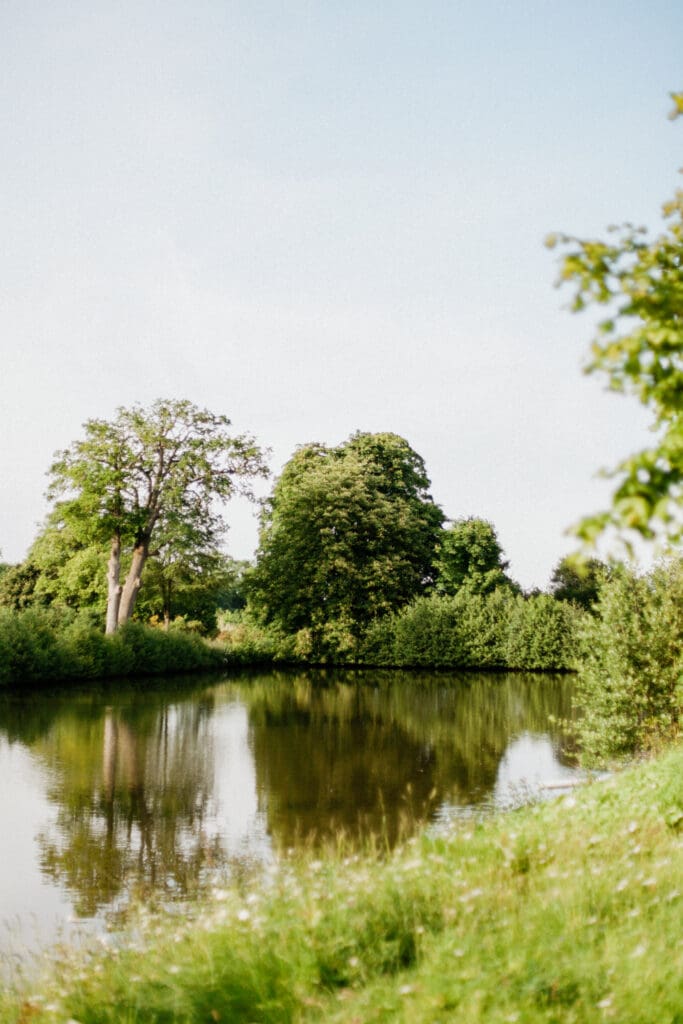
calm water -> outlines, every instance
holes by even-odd
[[[571,681],[561,676],[364,673],[271,673],[148,688],[145,692],[128,688],[0,700],[0,952],[5,960],[26,948],[36,949],[81,925],[116,923],[132,900],[174,901],[186,899],[225,874],[270,861],[280,851],[303,843],[316,844],[343,830],[351,839],[374,830],[391,841],[422,819],[442,828],[455,818],[518,802],[544,782],[564,780],[575,772],[554,721],[571,715]]]

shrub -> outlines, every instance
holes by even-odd
[[[538,594],[525,599],[518,597],[509,605],[505,658],[506,665],[511,668],[532,670],[568,668],[577,662],[577,625],[582,616],[576,607],[545,594]]]
[[[17,682],[33,682],[59,678],[64,672],[63,655],[58,639],[55,614],[45,609],[33,608],[18,612],[0,607],[0,684],[7,685]]]
[[[564,669],[572,667],[575,659],[575,625],[580,612],[545,595],[526,598],[516,596],[507,588],[501,588],[488,595],[482,595],[463,588],[453,597],[437,595],[419,598],[392,616],[378,620],[367,629],[362,649],[362,657],[365,664],[425,667]]]
[[[581,639],[582,656],[577,687],[577,697],[582,713],[579,729],[584,755],[589,761],[624,757],[670,737],[678,731],[683,700],[683,561],[677,560],[657,568],[649,574],[640,576],[626,569],[613,573],[612,578],[602,585],[594,617],[584,622]]]
[[[77,613],[67,609],[60,610],[33,608],[18,612],[0,608],[0,686],[40,683],[63,679],[90,679],[120,676],[188,672],[222,666],[226,661],[220,649],[205,642],[194,633],[178,631],[165,632],[137,623],[130,623],[112,636],[106,636],[95,626],[87,612]]]

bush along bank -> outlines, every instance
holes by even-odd
[[[253,661],[278,663],[356,665],[370,667],[481,669],[510,669],[552,671],[575,670],[578,650],[578,626],[585,613],[575,606],[543,594],[525,598],[502,588],[486,596],[463,589],[455,597],[436,595],[419,598],[397,612],[374,620],[359,632],[346,623],[337,621],[327,622],[317,630],[303,629],[293,636],[280,633],[274,627],[262,627],[241,612],[224,623],[218,640],[224,644],[230,664],[247,664]]]
[[[583,619],[579,633],[580,657],[575,699],[582,713],[579,722],[579,736],[585,761],[600,762],[631,757],[635,752],[655,748],[675,738],[680,732],[683,709],[683,559],[674,559],[645,574],[639,575],[625,568],[613,571],[609,579],[602,584],[594,615]]]
[[[564,670],[576,668],[577,655],[577,625],[583,615],[576,607],[543,594],[524,598],[502,588],[485,596],[462,590],[452,597],[434,595],[418,599],[392,616],[378,621],[368,630],[362,648],[362,660],[368,663],[412,667],[439,666],[465,668],[498,668],[536,670]]]
[[[682,938],[680,929],[683,834],[683,747],[562,799],[478,823],[462,823],[446,835],[422,834],[388,856],[332,854],[280,861],[265,874],[216,891],[213,900],[182,915],[142,915],[128,936],[93,954],[64,953],[39,991],[0,995],[0,1022],[78,1021],[82,1024],[139,1024],[220,1021],[280,1024],[297,1021],[353,1022],[406,1021],[416,1024],[458,1019],[476,1024],[589,1024],[611,1020],[640,1024],[679,1024],[683,1016]]]
[[[167,632],[137,623],[130,623],[111,636],[106,636],[87,614],[77,614],[70,611],[34,608],[19,612],[0,608],[0,686],[25,686],[64,680],[109,678],[192,672],[222,667],[226,662],[224,652],[204,641],[198,635],[173,629]]]

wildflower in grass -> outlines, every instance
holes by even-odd
[[[241,922],[248,922],[251,916],[250,913],[246,908],[241,908],[237,914],[237,919]]]

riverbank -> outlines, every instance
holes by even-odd
[[[486,1023],[627,1021],[631,1024],[675,1024],[683,1016],[683,941],[679,932],[683,881],[683,745],[655,760],[554,801],[479,824],[460,825],[449,837],[423,836],[384,858],[378,851],[347,857],[339,851],[314,859],[312,854],[280,862],[264,880],[251,879],[219,892],[186,918],[142,916],[127,940],[89,956],[65,953],[35,994],[2,998],[0,1022],[78,1021],[82,1024],[223,1021],[435,1022],[456,1019]]]
[[[459,601],[434,597],[411,605],[399,615],[373,625],[362,649],[350,643],[342,650],[330,650],[322,656],[305,629],[295,636],[282,636],[274,631],[245,622],[231,623],[212,641],[175,624],[168,631],[133,621],[107,636],[89,613],[66,608],[29,608],[18,612],[0,607],[0,689],[35,687],[58,682],[131,678],[271,665],[434,668],[469,670],[566,671],[576,668],[576,611],[544,595],[525,601],[466,596]]]

